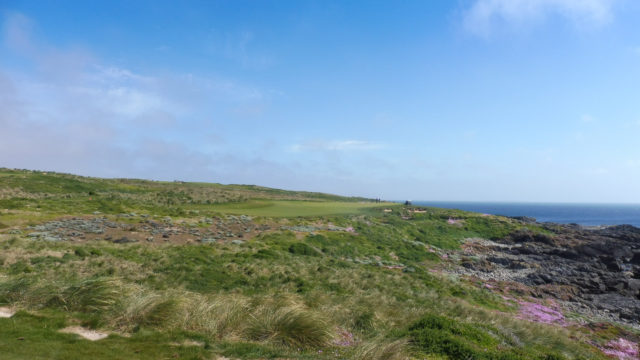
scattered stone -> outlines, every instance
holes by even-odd
[[[42,239],[45,241],[55,242],[59,241],[63,241],[63,239],[59,237],[55,236],[46,236]]]
[[[30,233],[26,236],[34,238],[35,237],[43,237],[49,234],[45,232],[33,232],[31,233]]]
[[[241,240],[232,240],[231,243],[237,245],[241,245],[245,243],[245,241]]]
[[[115,243],[123,244],[126,243],[133,243],[138,242],[138,240],[129,238],[125,236],[124,236],[119,239],[112,241]]]

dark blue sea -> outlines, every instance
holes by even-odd
[[[609,225],[628,224],[640,227],[640,204],[560,204],[538,203],[502,203],[480,202],[449,202],[427,201],[413,201],[414,205],[456,209],[496,215],[513,216],[527,216],[535,218],[540,222],[573,223],[584,225]]]

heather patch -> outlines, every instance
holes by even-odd
[[[535,303],[523,301],[518,301],[521,307],[520,308],[518,317],[525,320],[547,324],[557,324],[562,326],[566,325],[565,317],[562,313],[547,306]]]
[[[606,346],[601,349],[605,354],[616,358],[620,360],[636,360],[640,359],[640,355],[639,348],[638,344],[620,337],[619,339],[609,341]]]

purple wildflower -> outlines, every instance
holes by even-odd
[[[519,318],[535,322],[543,323],[548,324],[558,324],[564,326],[566,325],[565,318],[562,313],[551,308],[546,306],[534,303],[523,301],[518,301],[521,306],[520,311]]]
[[[346,330],[342,330],[338,331],[338,338],[333,341],[335,345],[344,347],[353,346],[356,342],[352,333]]]
[[[620,338],[616,340],[612,340],[607,343],[606,347],[601,349],[605,354],[610,356],[615,357],[619,360],[640,360],[640,351],[637,343],[632,342],[623,338]]]

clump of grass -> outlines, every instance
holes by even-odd
[[[403,339],[392,341],[381,339],[374,339],[364,343],[359,346],[352,355],[351,358],[355,360],[396,360],[407,359],[407,341]]]
[[[95,278],[85,279],[73,284],[62,291],[51,303],[56,302],[68,311],[91,312],[98,312],[106,310],[114,306],[118,300],[122,295],[121,288],[115,279],[101,277]]]
[[[114,321],[116,327],[126,331],[142,326],[160,328],[168,325],[174,320],[181,302],[180,298],[169,295],[165,296],[158,294],[145,292],[138,289],[122,302],[117,316]]]
[[[412,339],[413,343],[426,353],[433,353],[441,355],[446,355],[453,358],[475,358],[482,355],[482,349],[491,348],[497,345],[497,340],[473,324],[457,322],[450,318],[433,314],[428,314],[410,326],[409,333]]]
[[[247,335],[251,340],[268,341],[281,344],[286,346],[306,348],[311,347],[320,347],[328,344],[332,337],[332,328],[328,321],[322,318],[314,312],[310,311],[299,305],[293,304],[281,306],[262,306],[253,314],[250,325],[247,329]]]
[[[17,302],[24,299],[35,281],[33,277],[21,276],[16,277],[12,277],[5,281],[0,283],[0,303],[5,304],[9,304]]]
[[[238,296],[211,296],[207,297],[195,294],[191,294],[188,299],[182,303],[181,310],[179,314],[180,321],[178,326],[183,329],[191,331],[200,332],[219,339],[227,337],[237,337],[242,334],[248,322],[247,318],[249,310],[248,304],[245,298]]]

